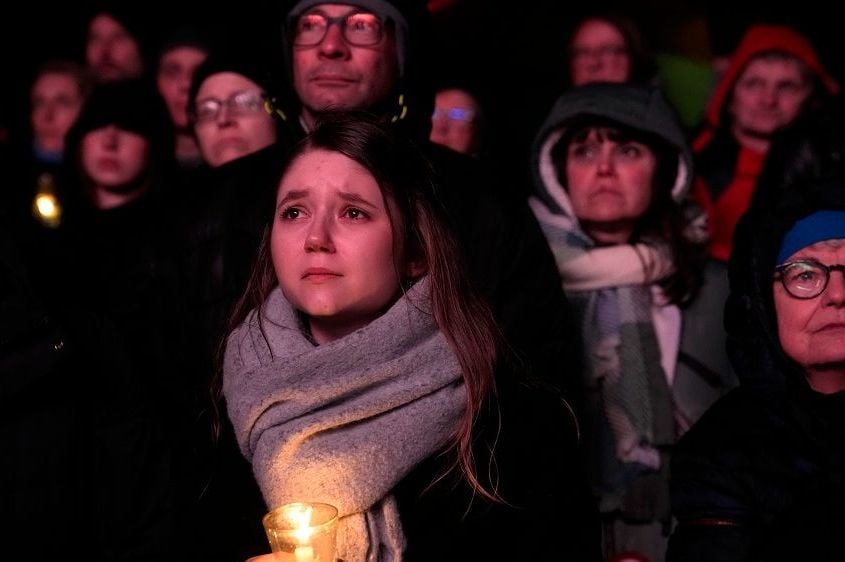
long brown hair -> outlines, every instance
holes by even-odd
[[[473,489],[490,499],[498,500],[498,494],[480,482],[473,458],[473,426],[479,413],[494,392],[494,372],[497,356],[498,332],[490,309],[468,282],[454,236],[448,228],[436,199],[433,170],[418,148],[368,115],[361,113],[333,113],[322,118],[313,131],[295,147],[289,156],[286,169],[301,155],[319,149],[341,153],[361,165],[373,175],[385,199],[389,196],[394,200],[400,220],[391,222],[394,233],[394,246],[403,248],[402,260],[407,263],[413,260],[423,264],[430,281],[432,310],[435,321],[449,342],[460,363],[467,396],[467,407],[450,443],[458,453],[452,468],[459,467]],[[274,288],[278,285],[269,249],[270,227],[265,231],[250,279],[229,320],[227,334],[241,324],[252,310],[258,310]],[[220,404],[222,391],[219,368],[214,386],[215,404]],[[397,264],[397,281],[411,282],[415,279],[401,279],[402,264]]]

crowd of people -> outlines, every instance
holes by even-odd
[[[83,56],[45,59],[31,75],[27,126],[10,132],[0,154],[6,177],[0,195],[0,500],[11,526],[3,548],[18,560],[52,560],[76,552],[92,560],[272,561],[261,517],[290,502],[323,502],[338,508],[337,559],[347,562],[509,560],[648,562],[839,560],[845,480],[845,171],[839,85],[806,35],[791,26],[760,21],[749,26],[716,79],[700,125],[686,128],[662,86],[660,67],[635,19],[614,11],[588,13],[561,32],[560,90],[529,137],[504,143],[489,100],[468,75],[437,71],[435,12],[450,7],[420,0],[288,0],[280,11],[278,51],[272,58],[236,48],[195,21],[176,24],[157,34],[126,5],[98,6],[85,17]]]

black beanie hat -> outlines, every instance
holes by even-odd
[[[193,77],[189,94],[189,105],[193,104],[200,88],[204,81],[214,74],[230,72],[242,75],[254,82],[266,93],[271,93],[275,91],[273,77],[267,65],[263,64],[255,56],[245,53],[240,56],[233,54],[235,53],[218,51],[209,56],[197,69]]]
[[[165,31],[160,41],[158,50],[156,63],[160,62],[161,57],[168,52],[174,49],[182,47],[192,47],[200,50],[206,53],[211,53],[213,49],[210,34],[199,26],[187,24],[177,24]]]
[[[86,101],[67,137],[68,154],[77,154],[82,138],[90,131],[110,125],[141,135],[150,142],[151,156],[154,162],[163,162],[173,154],[173,132],[166,106],[151,83],[143,80],[123,80],[103,84],[96,87]]]

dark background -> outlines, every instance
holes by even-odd
[[[842,82],[844,66],[840,46],[845,26],[816,0],[804,1],[777,8],[773,2],[703,2],[692,0],[642,0],[631,2],[578,3],[574,2],[523,0],[519,2],[497,2],[486,0],[435,0],[447,6],[435,14],[437,68],[446,76],[457,76],[479,92],[491,113],[508,114],[512,120],[518,120],[521,111],[544,110],[559,91],[564,43],[568,26],[580,16],[584,8],[611,7],[627,13],[639,23],[652,50],[685,55],[704,61],[729,53],[748,23],[755,21],[786,22],[809,35],[831,73]],[[84,26],[92,2],[70,2],[54,5],[33,2],[17,7],[14,16],[5,16],[0,34],[0,62],[8,75],[0,100],[0,124],[13,127],[21,118],[32,73],[40,62],[55,55],[81,58]],[[275,60],[283,1],[245,0],[223,4],[185,0],[162,4],[131,5],[142,18],[141,25],[150,30],[154,46],[159,35],[173,22],[190,21],[204,25],[222,42],[239,48],[242,52]]]

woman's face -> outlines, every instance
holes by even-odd
[[[825,393],[845,389],[845,271],[831,271],[827,287],[820,295],[807,299],[799,299],[790,295],[779,280],[775,280],[773,286],[779,338],[784,351],[803,368],[810,384],[815,390]],[[787,262],[802,260],[815,261],[825,265],[845,264],[845,238],[815,243],[800,250],[788,258]]]
[[[579,134],[568,144],[566,160],[566,183],[573,211],[586,232],[602,243],[627,243],[637,221],[648,210],[653,194],[653,183],[657,165],[656,154],[646,145],[639,142],[613,140],[607,129],[590,129],[585,138]]]
[[[189,46],[179,46],[169,50],[161,56],[156,78],[158,90],[166,104],[172,121],[177,130],[182,131],[186,129],[189,123],[187,113],[191,81],[197,69],[207,57],[207,53],[200,48]]]
[[[313,337],[320,344],[345,336],[373,320],[398,298],[400,284],[397,268],[403,250],[394,244],[393,224],[401,228],[391,197],[385,197],[375,179],[364,167],[340,153],[315,148],[297,157],[283,176],[278,191],[276,212],[271,235],[271,253],[279,284],[289,302],[308,317]]]
[[[625,82],[629,79],[631,71],[631,61],[624,36],[615,26],[606,21],[599,19],[588,19],[576,30],[571,43],[571,81],[574,86],[595,82]]]
[[[728,108],[732,121],[731,125],[734,131],[740,135],[767,138],[791,123],[797,118],[812,92],[812,84],[807,80],[802,62],[795,58],[785,57],[783,58],[755,58],[749,62],[736,81]]]
[[[432,142],[446,146],[458,152],[466,154],[473,154],[479,143],[479,125],[478,121],[480,108],[478,103],[468,92],[458,89],[446,89],[437,92],[430,136]]]
[[[276,141],[276,130],[274,120],[264,109],[263,93],[260,86],[245,76],[234,72],[220,72],[205,79],[198,90],[195,102],[196,121],[194,128],[200,150],[203,157],[212,167],[216,167],[269,146]]]
[[[124,187],[131,186],[139,179],[148,165],[149,149],[149,141],[139,134],[122,129],[113,124],[88,132],[83,138],[81,145],[81,159],[84,172],[97,187],[112,191],[121,191]]]
[[[31,123],[35,140],[39,148],[43,150],[59,152],[64,149],[64,139],[77,117],[82,104],[82,98],[77,81],[72,74],[58,72],[50,72],[40,75],[32,86],[31,95]]]

